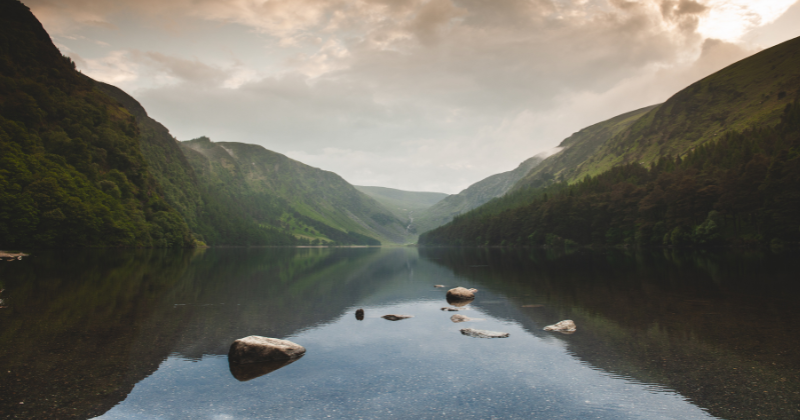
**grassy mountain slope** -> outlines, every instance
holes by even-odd
[[[14,0],[0,0],[0,247],[82,246],[190,246],[194,244],[189,228],[180,215],[163,200],[164,192],[152,174],[140,150],[139,135],[134,117],[116,101],[95,88],[93,81],[77,72],[72,61],[61,55],[42,26],[24,5]]]
[[[414,220],[413,225],[418,233],[424,232],[450,222],[455,216],[471,210],[495,198],[503,196],[521,179],[530,171],[543,161],[542,157],[535,156],[523,162],[514,170],[490,176],[472,185],[457,194],[451,195],[445,198],[421,213]]]
[[[402,243],[407,239],[405,227],[397,218],[373,199],[360,192],[335,173],[311,167],[256,145],[227,142],[212,142],[205,137],[180,143],[197,175],[206,183],[234,186],[240,190],[232,192],[238,201],[250,201],[259,205],[243,205],[251,210],[251,216],[263,223],[280,227],[283,231],[311,239],[327,239],[339,242],[345,240],[332,237],[339,235],[350,235],[357,244],[361,236],[374,238],[383,242]]]
[[[297,242],[295,236],[270,228],[275,223],[262,226],[247,212],[247,208],[234,192],[241,192],[241,187],[235,184],[233,179],[228,179],[226,186],[203,183],[196,175],[179,142],[172,137],[167,128],[148,116],[145,109],[133,98],[118,88],[102,83],[97,83],[98,88],[121,103],[136,118],[142,152],[153,174],[164,190],[167,202],[180,212],[198,239],[210,245],[291,245]],[[268,203],[259,203],[264,209],[264,213],[270,207]]]
[[[574,161],[572,167],[562,166],[558,181],[549,173],[542,171],[521,181],[512,192],[420,237],[420,244],[509,245],[608,244],[633,244],[686,246],[777,244],[799,241],[797,209],[800,204],[799,150],[800,42],[797,38],[747,58],[686,88],[662,104],[641,115],[631,124],[623,118],[619,123],[630,125],[603,143],[582,162]]]
[[[373,198],[389,210],[399,219],[403,221],[409,220],[409,216],[426,209],[432,206],[448,196],[448,194],[431,192],[416,192],[399,190],[390,188],[371,186],[355,186],[355,188]]]
[[[773,126],[779,122],[784,108],[793,101],[800,85],[800,36],[758,53],[734,64],[689,86],[646,114],[628,129],[606,142],[574,172],[569,180],[574,181],[582,178],[586,175],[596,175],[616,165],[638,162],[649,164],[664,156],[677,156],[684,155],[700,145],[720,138],[727,130],[741,131],[756,125],[768,125]]]
[[[553,182],[574,179],[581,170],[581,164],[600,149],[607,141],[627,129],[656,106],[652,106],[626,113],[583,129],[564,140],[558,146],[563,149],[556,154],[547,158],[532,170],[513,187],[515,188],[537,188]]]

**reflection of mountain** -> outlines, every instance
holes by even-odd
[[[610,373],[674,389],[714,415],[726,418],[792,418],[797,414],[786,410],[800,405],[800,360],[792,356],[800,342],[786,327],[800,321],[794,301],[775,299],[777,295],[792,296],[798,287],[793,280],[796,275],[789,259],[754,255],[728,255],[724,257],[652,253],[634,254],[616,253],[553,257],[530,251],[511,252],[499,249],[444,250],[422,248],[422,259],[435,258],[437,262],[481,285],[481,290],[508,296],[512,305],[483,304],[479,298],[474,304],[494,316],[515,320],[535,335],[564,341],[575,356]],[[578,327],[577,334],[567,336],[540,331],[544,326],[563,319],[574,319]],[[522,308],[522,305],[546,303],[545,307]],[[481,269],[470,266],[489,265]],[[755,286],[753,278],[760,278]]]
[[[25,261],[0,264],[0,284],[9,307],[0,311],[0,358],[3,376],[0,382],[0,418],[40,418],[50,412],[54,418],[90,418],[104,413],[128,396],[134,385],[157,370],[161,362],[176,352],[187,358],[199,358],[206,354],[226,354],[232,340],[254,334],[283,338],[340,316],[346,309],[385,286],[372,280],[389,269],[399,274],[408,270],[408,250],[252,248],[207,250],[204,254],[176,251],[94,251],[36,255]]]

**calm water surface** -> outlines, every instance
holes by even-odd
[[[530,250],[472,249],[258,249],[243,249],[41,252],[21,261],[0,263],[0,360],[0,418],[50,419],[355,419],[530,418],[555,419],[800,419],[800,311],[796,253],[680,253],[657,251],[552,254]],[[305,356],[289,365],[240,369],[227,363],[227,350],[235,338],[260,335],[291,340],[308,348]],[[445,290],[432,287],[437,284],[478,288],[478,297],[461,312],[442,312]],[[459,334],[466,327],[511,333],[508,339],[478,339]],[[542,327],[565,319],[574,319],[579,331],[570,335],[542,331]],[[393,322],[379,318],[386,314],[409,314],[414,318]],[[458,313],[474,320],[455,324],[449,318]],[[367,312],[363,322],[353,316],[359,307]]]

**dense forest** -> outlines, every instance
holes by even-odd
[[[24,5],[16,1],[2,1],[0,5],[0,245],[7,247],[28,247],[61,245],[78,246],[192,246],[194,242],[189,229],[181,215],[164,202],[161,188],[149,172],[139,147],[138,131],[134,118],[115,101],[94,89],[94,82],[76,71],[74,62],[60,54],[41,25]]]
[[[458,217],[450,224],[424,234],[419,238],[422,245],[534,246],[589,245],[652,245],[685,246],[754,245],[763,244],[780,245],[800,242],[800,106],[796,99],[784,109],[780,122],[774,126],[755,126],[741,132],[733,130],[727,132],[718,140],[697,147],[686,155],[672,158],[663,157],[646,168],[638,163],[615,167],[594,177],[588,176],[575,184],[557,183],[545,188],[522,189]]]

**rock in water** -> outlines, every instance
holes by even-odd
[[[474,293],[478,291],[477,289],[467,289],[463,287],[458,287],[448,290],[448,291],[446,296],[449,302],[452,298],[452,300],[470,300],[475,298]]]
[[[406,315],[400,315],[388,314],[390,315],[385,315],[381,317],[383,318],[392,321],[397,321],[405,319],[411,318],[414,316]]]
[[[229,362],[239,364],[256,363],[287,360],[296,358],[302,355],[306,352],[305,348],[297,344],[290,341],[258,336],[250,336],[241,339],[235,340],[231,346],[228,353]]]
[[[459,311],[463,309],[452,307],[442,307],[441,310],[444,311]]]
[[[479,330],[470,328],[466,328],[459,331],[464,335],[477,338],[505,338],[509,337],[509,333],[489,331],[485,330]]]
[[[355,312],[355,316],[357,320],[362,321],[364,318],[364,311],[363,309],[359,309]]]
[[[455,314],[450,318],[453,323],[457,323],[471,321],[472,319],[466,316],[459,314]]]
[[[435,288],[443,288],[447,286],[444,285],[434,285]]]
[[[576,327],[575,323],[571,320],[564,320],[555,324],[547,326],[543,329],[546,331],[554,331],[567,333],[576,332]]]

